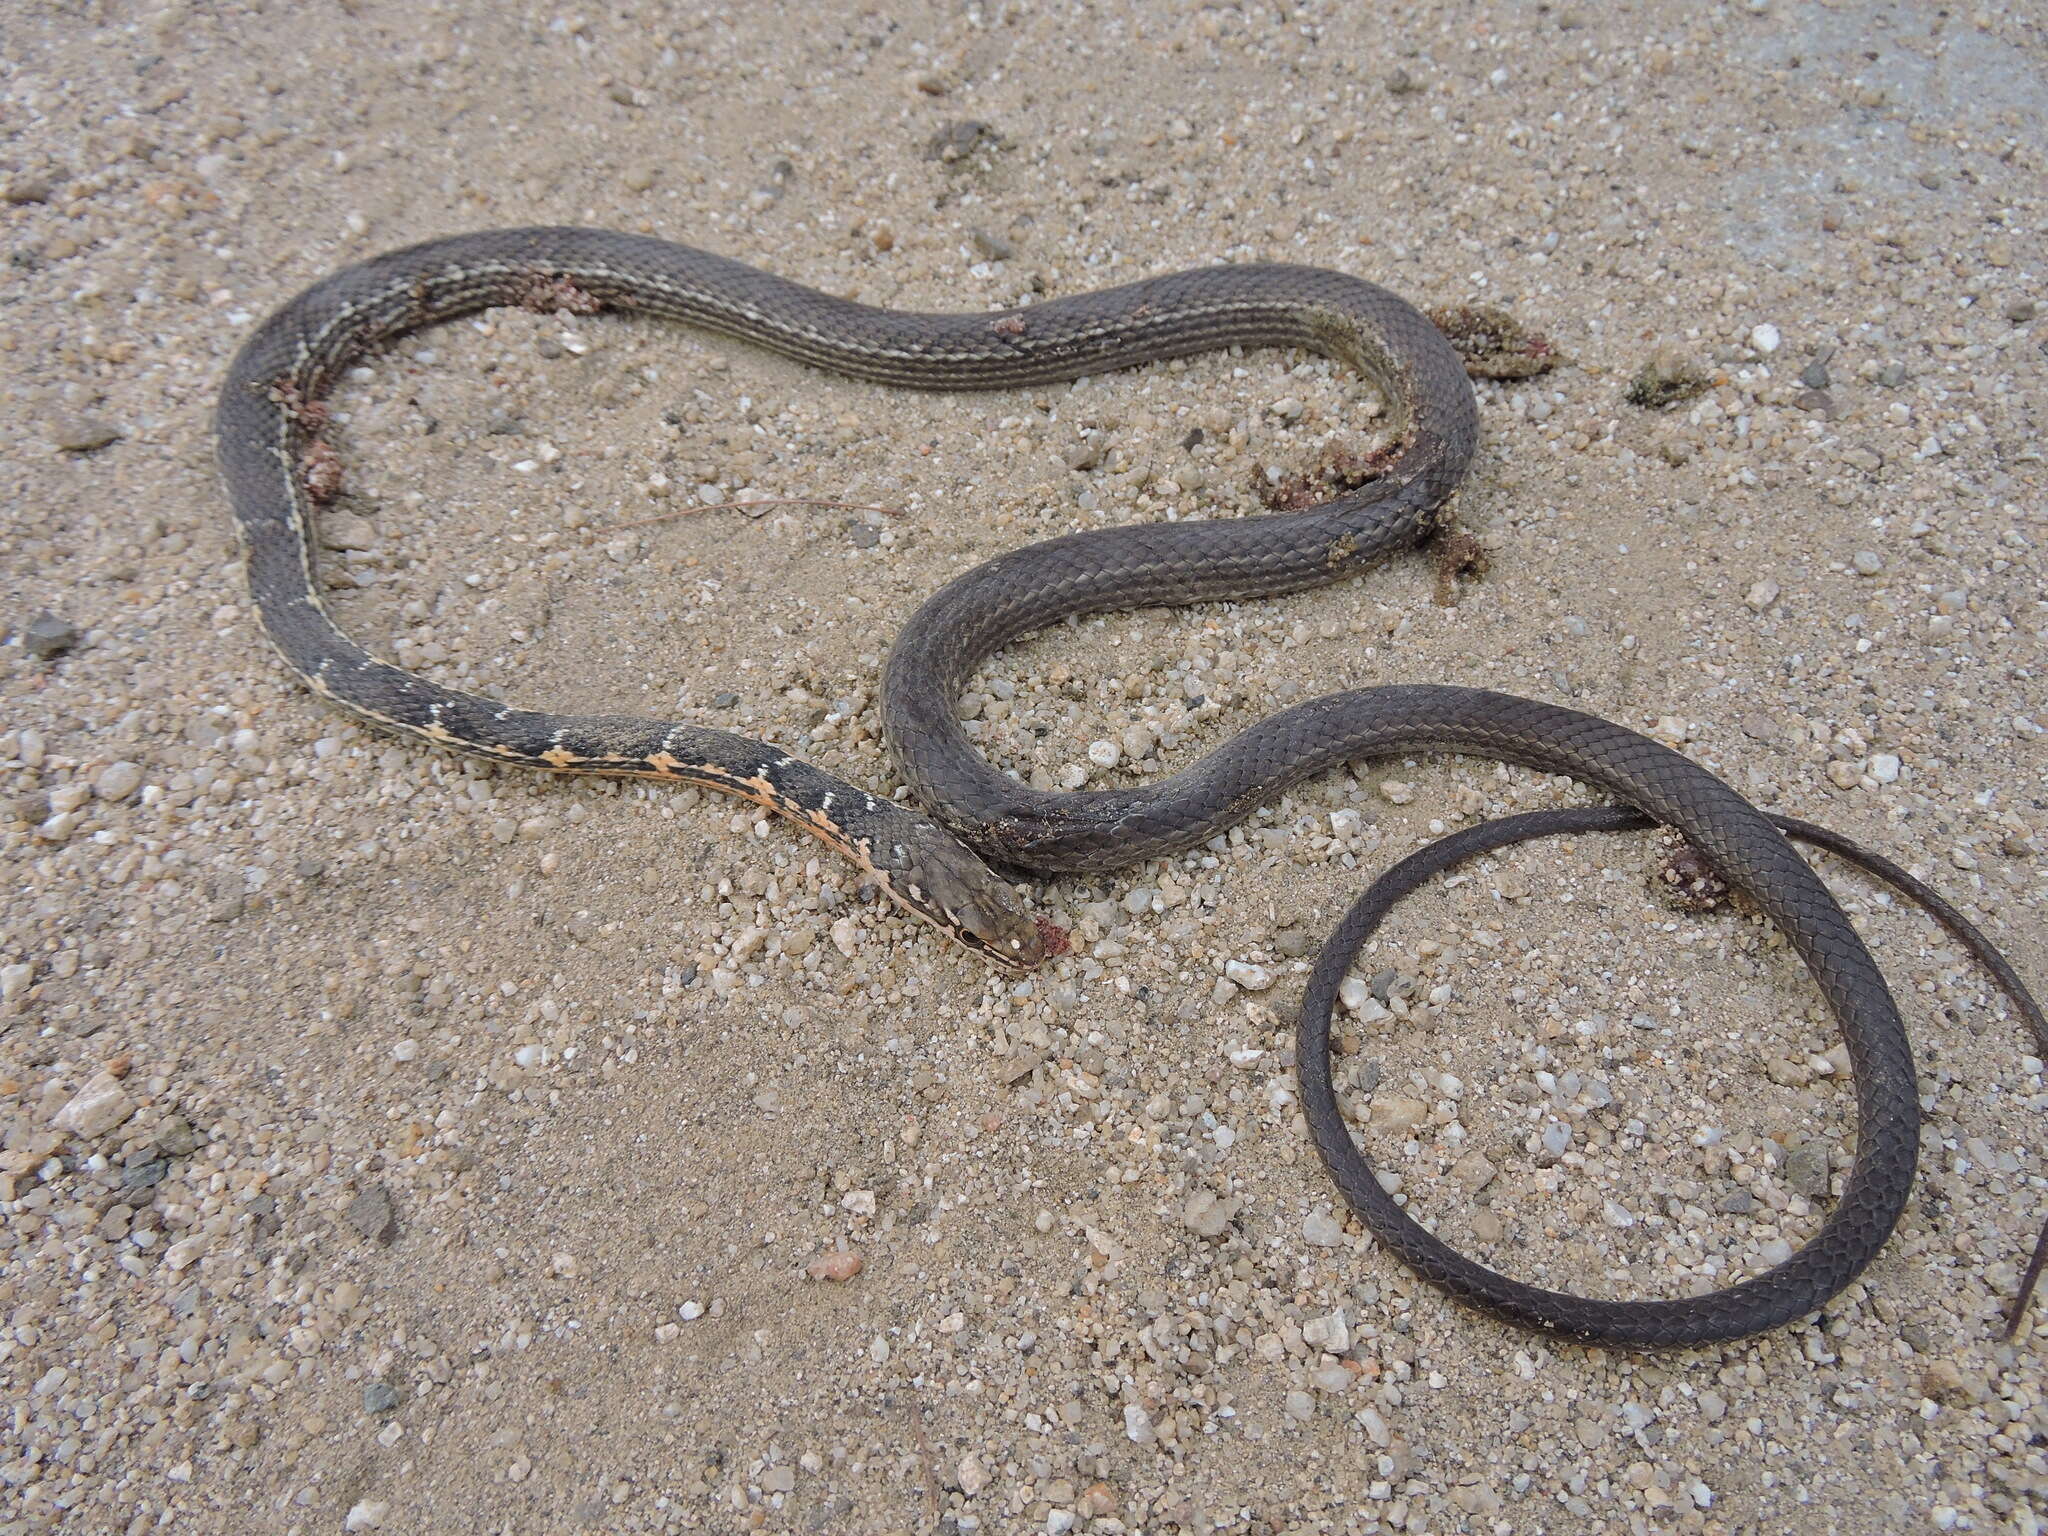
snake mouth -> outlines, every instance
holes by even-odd
[[[1014,889],[969,849],[935,824],[919,818],[897,829],[900,839],[891,846],[893,868],[873,867],[889,895],[905,910],[933,925],[952,940],[1001,969],[1017,973],[1029,971],[1065,947],[1051,942],[1053,934],[1065,938],[1062,929],[1028,913]]]

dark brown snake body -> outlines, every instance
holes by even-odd
[[[1360,279],[1308,267],[1250,266],[1198,269],[995,314],[914,314],[860,306],[686,246],[595,230],[535,227],[458,236],[389,254],[324,279],[266,320],[235,358],[219,400],[217,446],[263,622],[288,663],[317,691],[373,725],[490,759],[562,771],[663,778],[739,795],[775,809],[869,869],[898,902],[999,964],[1023,968],[1043,957],[1042,931],[988,866],[1046,872],[1117,868],[1198,845],[1298,781],[1349,760],[1419,752],[1473,753],[1583,780],[1680,832],[1788,935],[1840,1022],[1851,1054],[1860,1117],[1855,1165],[1839,1202],[1815,1238],[1781,1265],[1723,1291],[1668,1301],[1606,1302],[1539,1291],[1466,1262],[1408,1220],[1363,1169],[1329,1085],[1327,1049],[1331,943],[1304,1016],[1301,1070],[1309,1128],[1350,1202],[1382,1233],[1386,1210],[1409,1224],[1395,1251],[1461,1296],[1526,1325],[1625,1346],[1700,1343],[1752,1334],[1810,1313],[1849,1282],[1885,1243],[1912,1189],[1920,1119],[1909,1042],[1884,979],[1833,897],[1766,816],[1691,760],[1625,728],[1558,706],[1460,686],[1384,686],[1324,697],[1268,717],[1186,770],[1144,786],[1070,794],[1032,791],[989,765],[966,739],[953,705],[974,669],[1008,642],[1072,614],[1283,594],[1339,581],[1422,539],[1466,472],[1478,435],[1477,405],[1458,356],[1427,319],[1392,294]],[[1382,390],[1401,440],[1376,482],[1293,515],[1126,526],[1059,537],[996,557],[946,586],[905,624],[885,668],[880,705],[885,738],[914,797],[946,828],[758,741],[671,722],[522,710],[442,687],[368,655],[326,617],[314,577],[313,511],[335,489],[320,434],[324,399],[345,365],[371,347],[423,326],[496,305],[647,313],[703,326],[851,377],[922,389],[989,389],[1041,384],[1234,345],[1312,348],[1358,369]],[[1324,1050],[1316,1060],[1309,1018],[1320,1008]]]

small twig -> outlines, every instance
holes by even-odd
[[[925,1495],[931,1531],[936,1532],[940,1524],[940,1482],[936,1456],[920,1411],[914,1404],[911,1409],[912,1424],[915,1432],[919,1457],[925,1476]]]
[[[592,535],[635,529],[654,525],[662,522],[719,510],[743,510],[780,506],[802,506],[862,512],[875,512],[890,517],[902,516],[902,511],[896,508],[858,504],[812,497],[776,497],[687,506],[642,519],[588,530]]]

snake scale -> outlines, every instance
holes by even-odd
[[[1269,716],[1186,769],[1142,786],[1069,793],[1033,791],[992,767],[967,740],[953,706],[973,670],[1005,644],[1066,617],[1147,606],[1271,597],[1340,581],[1425,538],[1466,472],[1480,431],[1476,401],[1458,354],[1428,320],[1395,295],[1356,277],[1295,265],[1219,265],[989,314],[912,314],[855,304],[683,244],[589,229],[541,226],[458,235],[387,254],[328,276],[267,318],[237,353],[218,398],[216,451],[242,538],[252,598],[285,662],[316,691],[369,725],[491,760],[559,771],[647,777],[732,793],[772,809],[852,859],[900,905],[1006,969],[1036,965],[1057,931],[1029,916],[1012,885],[991,871],[1106,871],[1199,845],[1293,784],[1347,761],[1420,752],[1482,755],[1598,785],[1633,810],[1605,814],[1673,826],[1782,930],[1817,982],[1849,1045],[1860,1117],[1855,1162],[1840,1199],[1814,1238],[1778,1266],[1716,1293],[1669,1300],[1612,1303],[1543,1291],[1481,1269],[1415,1225],[1364,1169],[1329,1082],[1329,998],[1363,935],[1357,913],[1326,950],[1304,1013],[1300,1066],[1310,1131],[1349,1201],[1407,1261],[1458,1295],[1522,1324],[1614,1345],[1698,1344],[1756,1333],[1812,1312],[1861,1272],[1894,1228],[1914,1180],[1920,1117],[1909,1041],[1885,981],[1835,899],[1765,814],[1688,758],[1626,728],[1556,705],[1458,686],[1381,686],[1325,696]],[[1399,439],[1375,481],[1301,513],[1112,527],[1054,538],[989,559],[930,598],[903,627],[885,666],[880,699],[884,739],[922,814],[752,739],[669,721],[524,710],[447,688],[373,657],[331,622],[316,582],[313,516],[340,488],[337,462],[322,436],[328,394],[349,362],[402,334],[478,310],[501,306],[649,314],[702,327],[852,378],[933,391],[1034,386],[1232,346],[1309,348],[1353,368],[1380,389]],[[1428,850],[1404,866],[1417,880],[1456,854]],[[1388,1238],[1388,1212],[1409,1228]]]

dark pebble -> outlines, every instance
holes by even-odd
[[[1800,381],[1806,388],[1814,390],[1826,390],[1832,381],[1829,371],[1824,362],[1816,360],[1808,365],[1800,374]]]
[[[1877,375],[1877,382],[1881,385],[1894,388],[1904,383],[1907,377],[1907,371],[1904,363],[1892,362],[1881,368]]]
[[[856,548],[869,549],[877,547],[880,541],[880,530],[863,522],[849,523],[849,536],[852,543]]]
[[[998,147],[1001,137],[988,123],[977,120],[961,120],[944,124],[930,138],[925,148],[926,158],[950,164],[955,163],[986,147]]]
[[[735,693],[727,692],[716,695],[713,700],[713,707],[721,710],[734,708],[739,703],[739,696]]]
[[[325,861],[317,858],[304,858],[295,863],[295,872],[301,880],[316,881],[323,877],[327,867]]]
[[[203,1143],[204,1138],[180,1117],[174,1117],[167,1122],[157,1139],[158,1148],[169,1157],[187,1157]]]
[[[393,1210],[389,1195],[381,1186],[372,1185],[361,1192],[352,1200],[347,1210],[348,1220],[364,1237],[377,1242],[390,1242],[395,1224]]]
[[[1748,1190],[1738,1188],[1723,1197],[1717,1204],[1716,1210],[1724,1214],[1748,1214],[1754,1210],[1756,1203],[1754,1198]]]
[[[1375,975],[1369,983],[1370,990],[1375,999],[1384,1006],[1390,1002],[1391,994],[1398,979],[1398,973],[1392,969],[1385,969]]]
[[[1385,77],[1385,88],[1389,94],[1398,97],[1418,93],[1421,87],[1408,73],[1405,69],[1397,68]]]
[[[1007,261],[1016,255],[1016,248],[1011,241],[995,233],[977,228],[971,232],[970,238],[973,245],[980,254],[991,261]]]
[[[1796,399],[1798,407],[1811,413],[1824,415],[1832,419],[1837,415],[1836,399],[1827,391],[1822,389],[1809,389],[1802,392]]]
[[[168,1170],[167,1160],[158,1158],[124,1169],[120,1186],[124,1195],[130,1195],[151,1190],[163,1180]]]
[[[42,660],[54,659],[71,651],[82,637],[82,631],[70,622],[45,611],[29,624],[23,632],[23,643],[32,654]]]
[[[1788,1154],[1783,1167],[1785,1182],[1798,1193],[1809,1198],[1824,1197],[1830,1189],[1829,1171],[1830,1161],[1828,1145],[1823,1141],[1813,1140],[1801,1144]]]
[[[390,1412],[398,1406],[399,1396],[395,1387],[381,1380],[373,1380],[363,1388],[363,1410],[368,1414],[375,1415]]]

